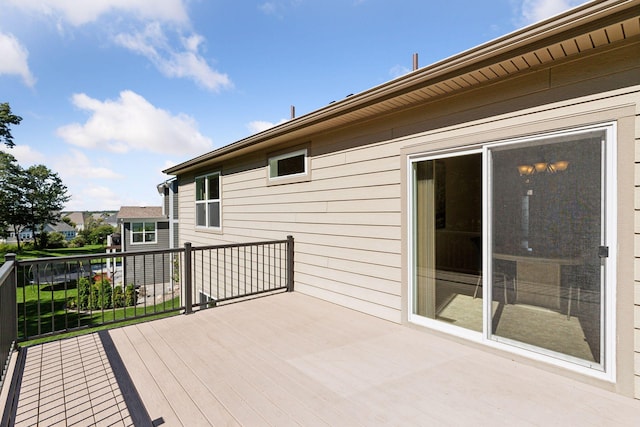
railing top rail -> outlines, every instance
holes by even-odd
[[[13,270],[15,261],[11,260],[7,260],[0,268],[0,287],[4,285],[7,281]]]
[[[25,259],[17,261],[18,265],[28,266],[32,265],[52,263],[71,262],[100,259],[104,259],[111,258],[109,259],[131,256],[136,256],[184,252],[184,248],[175,248],[171,249],[160,249],[140,251],[117,252],[83,255],[72,255],[60,257],[48,257],[29,259]]]
[[[276,244],[283,244],[288,242],[288,240],[284,240],[262,241],[242,243],[235,243],[220,245],[200,246],[191,248],[193,251],[202,250],[220,249],[229,248],[245,247],[254,246],[262,246]]]

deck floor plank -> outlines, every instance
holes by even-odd
[[[283,293],[183,315],[110,330],[108,334],[149,417],[168,426],[222,425],[227,426],[312,426],[533,425],[601,425],[640,426],[640,401],[632,399],[417,328],[398,325],[298,293]],[[132,425],[127,412],[135,411],[135,406],[124,407],[118,385],[111,377],[108,359],[87,344],[86,370],[65,367],[64,381],[68,393],[90,389],[93,398],[89,409],[104,422],[116,421],[119,413],[125,425]],[[78,352],[74,337],[47,356],[38,352],[49,347],[39,346],[30,349],[32,363],[23,376],[23,421],[27,424],[38,397],[33,385],[43,375],[57,379],[53,363],[45,367],[39,360],[65,360]],[[92,382],[93,366],[104,366],[111,406]],[[51,419],[56,422],[65,409],[57,410],[53,401],[42,400]],[[68,401],[67,416],[81,417],[86,405],[74,409]],[[115,377],[123,373],[113,369]]]

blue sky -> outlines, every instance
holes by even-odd
[[[450,0],[443,2],[416,0],[160,0],[0,0],[0,102],[9,102],[13,113],[23,117],[23,122],[12,130],[16,147],[10,151],[23,167],[42,163],[61,176],[71,195],[67,210],[116,210],[125,205],[160,205],[155,186],[166,179],[163,169],[233,142],[289,119],[292,104],[299,116],[407,73],[412,65],[412,55],[416,52],[423,67],[585,2],[576,0]]]

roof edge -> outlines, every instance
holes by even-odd
[[[224,155],[259,144],[275,137],[298,130],[347,111],[351,111],[385,98],[394,93],[398,93],[417,85],[422,85],[443,75],[453,73],[464,68],[468,68],[536,43],[570,31],[600,20],[608,16],[623,12],[640,4],[640,0],[602,0],[586,3],[544,20],[540,21],[446,58],[397,78],[330,104],[294,119],[247,137],[164,170],[165,174],[174,175],[194,169],[207,162],[211,162]]]

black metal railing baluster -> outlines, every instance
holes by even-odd
[[[217,245],[193,248],[189,242],[177,249],[111,253],[99,255],[79,255],[67,257],[16,261],[16,283],[22,274],[22,297],[18,299],[21,319],[16,311],[15,317],[16,332],[22,340],[102,325],[184,309],[185,314],[192,312],[194,306],[214,307],[221,302],[279,290],[293,290],[293,239],[289,235],[286,240],[267,242]],[[195,303],[195,290],[209,291],[209,296]],[[139,290],[144,293],[144,301],[138,302]],[[88,296],[85,283],[83,278],[89,281]],[[178,289],[182,303],[176,300]],[[75,299],[75,307],[69,303]]]

